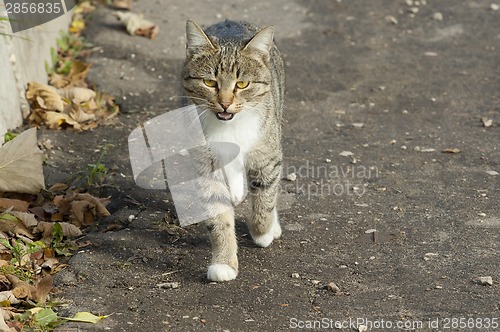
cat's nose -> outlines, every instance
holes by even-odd
[[[227,110],[231,105],[233,103],[229,102],[221,101],[219,103],[225,112],[226,110],[227,112]]]

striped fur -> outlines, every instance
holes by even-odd
[[[284,91],[284,72],[283,63],[278,50],[273,42],[273,26],[260,30],[249,23],[226,20],[209,27],[204,31],[192,21],[187,21],[187,54],[183,72],[183,84],[187,97],[200,108],[200,120],[208,143],[229,142],[239,145],[240,153],[233,161],[224,149],[212,146],[209,154],[203,154],[199,163],[205,165],[202,189],[208,200],[217,201],[223,206],[228,200],[235,204],[241,202],[246,188],[251,196],[253,213],[247,224],[254,241],[258,246],[266,247],[281,234],[276,206],[282,167],[281,125]],[[234,228],[234,211],[230,209],[207,221],[212,247],[212,261],[207,274],[208,279],[216,281],[234,280],[238,272],[237,246]],[[208,172],[225,164],[223,184]],[[246,88],[237,88],[237,82],[250,82]],[[216,84],[211,87],[206,84],[207,80]]]

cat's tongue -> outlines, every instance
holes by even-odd
[[[234,113],[229,113],[225,111],[223,112],[219,112],[216,114],[218,119],[225,121],[231,120],[234,116]]]

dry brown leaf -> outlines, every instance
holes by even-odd
[[[70,222],[78,227],[87,226],[94,224],[96,218],[96,212],[95,205],[88,201],[82,200],[77,201],[73,201],[70,203],[71,209]]]
[[[60,96],[61,96],[70,100],[74,103],[78,104],[82,103],[87,102],[96,97],[96,92],[92,90],[87,88],[77,87],[68,87],[70,88],[66,88],[57,90]]]
[[[96,208],[97,216],[102,217],[109,216],[110,214],[103,203],[108,200],[97,198],[89,194],[85,193],[86,194],[76,194],[69,197],[59,198],[56,200],[57,197],[54,198],[54,202],[59,208],[60,212],[65,213],[70,212],[70,202],[77,200],[90,201]]]
[[[29,203],[28,202],[16,199],[2,198],[0,198],[0,211],[2,212],[8,209],[12,209],[14,211],[28,212]]]
[[[51,222],[46,222],[41,221],[38,224],[34,231],[34,232],[38,233],[42,233],[42,238],[51,238],[53,234],[53,228],[55,223]],[[70,238],[79,236],[83,233],[76,226],[66,222],[60,222],[59,224],[61,225],[63,236]]]
[[[31,233],[18,218],[14,216],[9,213],[5,213],[0,215],[0,231],[5,233],[9,233],[18,236],[22,235],[30,239],[34,238]]]
[[[91,120],[95,120],[95,114],[90,114],[83,111],[79,106],[75,105],[77,107],[73,108],[70,112],[70,115],[73,119],[79,123],[81,123],[86,122]]]
[[[48,126],[53,129],[67,125],[72,126],[75,130],[80,130],[81,128],[80,124],[76,121],[69,115],[65,113],[53,112],[46,112],[45,119],[45,121]]]
[[[52,185],[48,190],[52,192],[62,192],[68,189],[70,187],[67,184],[63,183],[56,183]]]
[[[36,134],[36,128],[32,128],[25,131],[12,140],[3,145],[0,149],[0,191],[9,192],[25,193],[36,194],[45,187],[42,164],[42,151],[38,148]]]
[[[84,63],[85,62],[79,60],[75,60],[72,64],[70,71],[68,75],[68,78],[71,82],[70,86],[76,86],[87,87],[87,86],[83,81],[86,77],[87,76],[90,69],[90,64]],[[76,84],[77,80],[83,82],[83,86],[82,84]]]
[[[450,148],[442,150],[443,153],[450,153],[454,154],[462,152],[461,151],[461,150],[457,148]]]
[[[131,0],[113,0],[111,4],[111,7],[116,8],[114,9],[130,10],[131,4]]]
[[[115,12],[115,16],[117,16],[119,20],[123,22],[129,34],[134,35],[138,35],[147,37],[153,40],[157,35],[159,31],[159,26],[150,21],[144,19],[142,15],[126,12]]]
[[[59,264],[59,260],[55,258],[47,258],[46,261],[41,264],[41,267],[45,269],[49,269],[51,271]]]
[[[12,284],[12,293],[17,299],[30,298],[31,298],[33,293],[35,292],[32,292],[37,290],[35,288],[24,281],[20,279],[16,276],[11,274],[6,274],[6,276],[11,284]]]
[[[36,287],[36,294],[35,298],[38,303],[45,303],[46,300],[48,295],[52,289],[53,287],[53,279],[51,275],[47,273],[37,284]]]
[[[62,88],[68,85],[69,81],[65,76],[55,73],[53,73],[50,78],[49,83],[50,85],[55,87],[56,88]]]
[[[16,304],[20,303],[20,300],[16,298],[12,292],[11,290],[7,291],[0,292],[0,302],[9,301],[11,305],[12,304]]]
[[[33,103],[37,103],[40,107],[46,110],[62,112],[64,108],[63,100],[62,99],[57,92],[55,88],[47,85],[36,82],[28,82],[28,88],[26,92],[26,98]]]
[[[27,228],[35,227],[38,223],[38,222],[35,218],[34,214],[25,212],[13,211],[9,212],[9,214],[18,218],[24,225]]]
[[[2,315],[0,315],[0,331],[3,332],[16,332],[16,329],[12,327],[9,327],[5,321],[5,317],[4,312],[7,312],[7,310],[0,308]]]

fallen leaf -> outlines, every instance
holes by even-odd
[[[443,153],[454,153],[452,154],[460,153],[461,151],[460,149],[456,148],[450,148],[442,150]]]
[[[0,148],[0,191],[7,192],[27,193],[36,194],[45,187],[42,164],[42,151],[38,148],[36,136],[36,128],[31,128],[17,136],[16,138],[8,142]]]
[[[11,274],[7,274],[6,276],[11,284],[12,284],[12,290],[11,288],[12,293],[17,299],[30,298],[32,297],[32,294],[34,294],[33,290],[35,290],[33,286],[30,285],[16,276]]]
[[[126,12],[115,12],[115,16],[117,16],[119,20],[123,22],[129,34],[134,35],[138,35],[147,37],[153,40],[157,35],[159,31],[159,26],[150,21],[144,19],[142,15]]]
[[[16,304],[20,303],[20,300],[16,298],[12,292],[13,291],[6,291],[0,292],[0,302],[8,301],[11,304]]]
[[[75,60],[72,64],[68,75],[68,79],[69,79],[71,83],[70,85],[73,86],[79,86],[81,85],[77,82],[82,82],[81,84],[82,88],[87,86],[84,81],[84,80],[87,76],[90,69],[91,65],[84,62],[80,60]]]
[[[72,118],[69,114],[58,112],[52,112],[50,111],[45,113],[45,121],[48,126],[52,129],[56,129],[60,127],[65,127],[63,126],[68,125],[70,126],[77,130],[80,130],[81,128],[80,124]]]
[[[55,88],[47,85],[36,82],[29,82],[28,87],[26,93],[26,97],[30,102],[35,103],[42,108],[46,110],[62,112],[64,108],[63,99],[60,97]]]
[[[59,260],[55,258],[47,258],[46,261],[41,264],[41,267],[45,269],[47,269],[51,271],[59,264]]]
[[[56,88],[62,88],[68,85],[69,81],[64,75],[53,73],[50,78],[49,83],[50,85],[55,87]]]
[[[91,313],[87,312],[78,312],[72,317],[63,317],[63,319],[71,321],[83,322],[95,324],[99,322],[101,320],[110,316],[111,315],[101,316],[97,316]]]
[[[72,33],[78,34],[79,33],[83,30],[85,29],[85,21],[82,19],[75,19],[77,20],[73,20],[70,25],[69,30]]]
[[[58,205],[60,212],[65,214],[70,213],[70,222],[78,227],[92,225],[97,218],[109,216],[110,214],[101,200],[89,194],[76,194],[72,196],[63,198],[54,203]]]
[[[25,212],[14,211],[10,211],[9,214],[14,216],[22,222],[26,228],[30,228],[35,227],[38,223],[38,222],[35,218],[34,214]]]
[[[29,204],[28,202],[16,199],[2,198],[0,198],[0,211],[4,211],[8,209],[12,209],[10,210],[15,211],[27,212],[28,210]]]
[[[60,222],[59,224],[62,229],[62,233],[64,237],[71,238],[80,236],[82,233],[80,229],[74,225],[66,222]],[[50,222],[46,222],[40,221],[33,232],[42,233],[42,238],[51,238],[53,235],[53,228],[56,223]]]
[[[52,192],[62,192],[68,189],[70,187],[67,184],[63,183],[56,183],[52,185],[48,190]]]
[[[114,9],[130,10],[131,4],[131,0],[113,0],[111,4],[111,7],[116,8]]]
[[[66,88],[57,90],[57,91],[61,97],[68,99],[77,104],[87,102],[96,97],[96,92],[92,90],[87,88],[77,87],[68,87],[70,88]]]
[[[71,112],[70,110],[70,115],[72,119],[79,123],[83,123],[88,121],[93,120],[96,118],[95,114],[91,114],[84,112],[78,105],[74,105],[77,107],[72,108]]]
[[[38,303],[45,303],[46,300],[48,295],[52,289],[53,287],[53,279],[51,275],[47,274],[37,283],[36,288],[36,294],[35,298]]]
[[[2,314],[0,316],[0,331],[3,332],[14,332],[17,330],[15,329],[10,327],[6,324],[3,313],[4,310],[5,309],[1,308],[0,309],[2,312]]]
[[[22,235],[30,239],[33,239],[33,235],[31,233],[21,221],[15,216],[9,213],[0,214],[0,231],[6,233],[14,234],[17,236]]]
[[[44,308],[35,314],[34,317],[35,321],[37,322],[39,326],[46,326],[53,322],[57,320],[58,318],[57,314],[51,309],[49,308]]]

